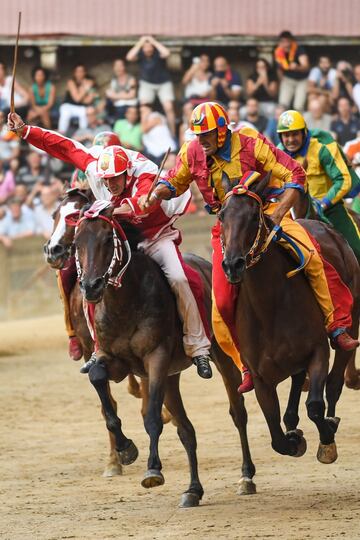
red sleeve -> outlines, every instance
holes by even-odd
[[[65,137],[56,132],[32,126],[27,126],[23,136],[23,139],[38,148],[44,151],[53,157],[74,165],[78,169],[85,171],[90,163],[97,160],[83,145],[71,139]]]
[[[139,176],[137,182],[138,182],[136,194],[134,196],[122,199],[122,203],[127,203],[132,209],[135,215],[139,216],[144,214],[141,210],[138,204],[138,199],[142,196],[148,194],[150,190],[156,175],[148,173],[144,173]],[[154,204],[146,211],[146,215],[153,212],[160,206],[161,202],[159,200],[158,204]]]

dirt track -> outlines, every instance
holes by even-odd
[[[139,485],[146,467],[148,441],[139,412],[140,402],[127,394],[125,384],[113,387],[125,433],[135,441],[140,451],[138,460],[123,471],[125,475],[109,479],[101,478],[107,455],[107,437],[97,398],[86,377],[78,373],[79,365],[67,360],[61,317],[0,324],[1,417],[0,466],[0,538],[6,540],[49,540],[72,539],[80,540],[135,539],[288,539],[294,540],[335,538],[360,539],[360,513],[359,496],[360,466],[359,393],[345,389],[338,412],[342,419],[337,438],[339,457],[337,463],[328,466],[318,463],[315,456],[318,442],[316,429],[308,420],[302,404],[300,424],[308,441],[308,453],[298,460],[279,456],[272,451],[267,428],[253,395],[247,398],[250,442],[257,470],[256,481],[259,494],[245,497],[236,494],[240,471],[240,451],[237,434],[229,417],[226,397],[219,375],[210,381],[201,381],[192,369],[183,374],[183,393],[185,405],[197,431],[201,479],[205,490],[203,502],[199,508],[183,510],[176,507],[188,483],[187,462],[173,425],[164,427],[160,448],[166,485],[148,492]],[[287,386],[283,385],[281,395],[284,404]],[[10,356],[17,349],[21,356]]]

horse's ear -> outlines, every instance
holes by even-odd
[[[263,202],[265,202],[266,196],[266,189],[270,180],[271,175],[271,171],[269,171],[262,180],[258,180],[251,185],[250,189],[255,193],[261,198]]]

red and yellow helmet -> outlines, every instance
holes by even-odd
[[[114,145],[121,145],[120,139],[119,139],[118,135],[110,131],[103,131],[99,133],[94,137],[92,145],[95,146],[101,146],[104,148]]]
[[[222,147],[224,145],[230,122],[226,111],[221,105],[215,102],[207,102],[197,105],[191,114],[190,123],[190,130],[197,135],[217,129],[218,135],[218,147]]]
[[[122,147],[118,145],[112,145],[114,146],[109,146],[103,149],[100,154],[97,163],[97,176],[104,179],[113,177],[121,174],[128,171],[130,167],[130,161],[128,155]]]

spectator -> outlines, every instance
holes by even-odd
[[[275,107],[275,110],[274,117],[269,119],[267,125],[265,132],[265,136],[271,140],[276,147],[280,142],[280,138],[277,132],[277,127],[279,118],[284,111],[285,111],[285,107],[283,105],[279,104]]]
[[[30,100],[30,107],[27,118],[28,122],[33,123],[39,122],[44,128],[51,129],[51,124],[50,111],[55,103],[56,90],[54,85],[50,82],[47,70],[41,67],[37,67],[33,70],[32,75],[33,83],[31,87],[29,96]]]
[[[73,135],[73,138],[87,147],[91,147],[95,136],[99,133],[103,131],[111,131],[111,127],[107,124],[102,123],[102,122],[98,115],[96,108],[93,106],[88,106],[86,110],[87,127],[77,129]]]
[[[20,153],[20,149],[19,140],[15,133],[9,131],[6,124],[6,120],[5,113],[0,110],[0,159],[6,161],[10,160],[14,157],[18,157]]]
[[[333,103],[332,94],[336,81],[337,74],[335,69],[331,66],[331,59],[327,56],[321,56],[318,61],[318,65],[311,69],[308,79],[308,94],[310,99],[313,95],[319,98],[322,103],[325,112],[329,112]]]
[[[120,59],[116,59],[113,64],[113,72],[114,76],[111,81],[109,87],[105,92],[107,99],[107,110],[113,124],[115,120],[124,118],[128,106],[137,106],[137,86],[136,79],[127,72],[124,60]]]
[[[332,93],[332,97],[334,101],[337,101],[339,98],[344,97],[350,100],[352,104],[353,86],[355,82],[352,67],[350,63],[346,61],[338,61],[336,68],[336,78]]]
[[[244,120],[248,122],[254,126],[260,133],[264,132],[267,126],[268,121],[266,117],[260,114],[259,103],[257,99],[253,98],[248,98],[246,102],[246,109]]]
[[[249,127],[255,129],[257,128],[252,124],[243,120],[241,120],[240,115],[240,103],[235,100],[231,100],[228,104],[228,115],[230,122],[230,127],[231,131],[238,131],[245,127]]]
[[[73,77],[67,81],[66,90],[66,94],[64,99],[64,103],[60,106],[59,113],[59,123],[58,128],[61,133],[65,134],[67,133],[72,119],[77,119],[80,128],[84,129],[87,127],[86,108],[94,103],[97,93],[94,82],[87,74],[85,68],[81,63],[73,69]]]
[[[279,102],[288,110],[293,102],[293,108],[297,110],[303,111],[305,106],[307,90],[307,78],[309,71],[309,62],[308,57],[303,47],[299,45],[293,35],[288,31],[283,31],[279,37],[279,43],[275,50],[274,54],[280,83]]]
[[[162,114],[153,111],[151,105],[142,104],[140,109],[141,113],[141,125],[143,136],[144,154],[151,160],[159,166],[162,160],[162,159],[169,147],[170,147],[171,151],[176,151],[176,145],[165,118]]]
[[[355,65],[354,70],[355,83],[352,90],[352,98],[357,108],[357,111],[360,112],[360,64],[356,64],[358,65]]]
[[[324,112],[323,104],[320,98],[310,99],[308,107],[308,111],[303,114],[304,118],[309,129],[318,129],[328,131],[330,130],[331,123],[332,119],[331,115]]]
[[[139,90],[139,98],[140,104],[153,104],[157,96],[160,101],[166,115],[171,132],[175,136],[176,121],[174,107],[174,91],[169,72],[166,66],[166,60],[170,55],[170,50],[151,36],[143,36],[128,52],[126,58],[130,62],[138,60],[140,65]]]
[[[248,77],[246,84],[246,91],[248,98],[252,97],[257,99],[260,104],[260,110],[267,118],[273,116],[276,105],[276,100],[278,92],[278,82],[276,76],[267,60],[261,58],[256,61],[255,71]]]
[[[123,146],[130,149],[140,151],[142,148],[142,133],[141,126],[139,120],[139,114],[137,106],[129,106],[125,113],[125,118],[117,120],[112,130],[119,136]]]
[[[214,59],[214,73],[210,80],[211,85],[212,87],[210,95],[211,99],[215,100],[227,105],[230,100],[239,100],[241,95],[242,87],[242,81],[240,75],[231,69],[227,61],[224,57],[220,56]]]
[[[36,225],[33,211],[22,204],[22,201],[16,198],[12,198],[9,202],[9,207],[0,223],[0,241],[9,249],[12,245],[12,240],[31,236],[35,234],[36,230]]]
[[[21,183],[16,183],[15,187],[14,198],[21,201],[21,204],[25,204],[28,196],[29,196],[29,192],[27,187],[25,184]]]
[[[46,168],[41,164],[42,157],[39,153],[35,151],[30,151],[27,156],[27,164],[19,169],[18,178],[19,183],[22,183],[26,185],[28,190],[31,190],[35,184],[35,183],[39,181],[43,183],[46,179]]]
[[[183,113],[182,118],[182,122],[179,128],[179,142],[180,148],[184,142],[190,141],[196,138],[195,134],[191,130],[189,126],[191,114],[194,108],[191,102],[188,102],[183,105],[182,111]]]
[[[346,142],[351,140],[359,136],[360,128],[360,120],[352,114],[350,101],[347,97],[343,97],[338,100],[337,109],[338,115],[337,119],[332,122],[330,128],[334,135],[338,143],[342,146],[344,146]]]
[[[15,178],[13,173],[11,169],[4,171],[4,165],[2,161],[0,161],[0,205],[5,203],[10,197],[12,197],[15,191]]]
[[[2,62],[0,62],[0,110],[7,115],[10,109],[11,89],[12,81],[12,77],[6,75],[6,65]],[[14,96],[14,102],[18,113],[22,116],[26,116],[28,104],[28,93],[15,79],[15,83],[14,87],[15,91]]]
[[[53,220],[52,216],[58,205],[58,192],[55,185],[41,185],[39,191],[40,198],[34,203],[34,213],[36,225],[36,233],[43,235],[47,239],[49,239],[52,233],[53,227]]]
[[[210,79],[211,73],[209,69],[210,65],[210,60],[208,54],[202,54],[198,57],[193,57],[192,64],[190,67],[185,73],[182,79],[182,83],[185,87],[184,92],[184,96],[186,100],[190,100],[193,106],[194,106],[208,99],[210,95],[211,89]]]

